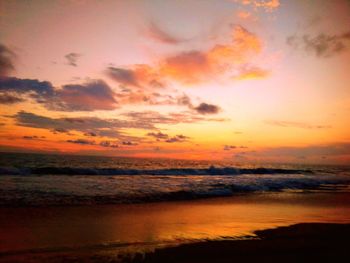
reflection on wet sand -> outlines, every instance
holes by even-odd
[[[268,194],[241,196],[226,198],[207,199],[194,201],[139,204],[89,206],[13,208],[0,208],[0,252],[2,257],[11,256],[27,251],[36,252],[63,251],[68,250],[72,251],[85,248],[104,248],[115,249],[119,247],[140,248],[143,244],[155,245],[168,242],[173,243],[183,243],[196,240],[221,239],[251,235],[256,230],[303,222],[323,222],[350,223],[350,216],[349,193],[325,194],[276,193]]]

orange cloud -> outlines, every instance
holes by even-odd
[[[240,80],[257,79],[262,79],[267,77],[270,75],[270,71],[256,67],[244,67],[246,68],[242,68],[239,72],[239,74],[233,77],[236,80]]]
[[[162,75],[185,84],[196,84],[206,81],[214,76],[223,74],[234,69],[237,65],[248,62],[252,55],[255,55],[261,52],[262,48],[262,42],[257,36],[240,26],[234,26],[232,32],[232,36],[231,41],[225,44],[218,44],[206,52],[194,51],[184,52],[171,57],[166,58],[161,64],[160,71]]]
[[[237,11],[237,15],[239,18],[246,19],[247,19],[251,17],[251,13],[246,11],[239,11],[238,13]]]
[[[209,81],[221,76],[230,75],[240,67],[245,64],[249,63],[252,58],[259,54],[262,50],[263,45],[260,38],[243,27],[238,25],[232,27],[231,38],[225,43],[217,44],[206,50],[201,50],[183,51],[161,59],[154,67],[145,64],[135,65],[125,68],[109,67],[106,72],[112,79],[125,86],[135,88],[138,94],[134,94],[132,101],[142,101],[147,100],[147,94],[146,90],[150,91],[156,88],[165,88],[167,81],[176,81],[185,85],[193,85]]]
[[[200,82],[206,79],[206,76],[212,71],[210,63],[206,54],[198,51],[191,51],[189,52],[184,52],[171,57],[165,59],[161,64],[160,70],[161,74],[172,79],[174,79],[186,84],[192,84]]]
[[[249,5],[257,9],[259,8],[263,9],[268,12],[271,12],[277,9],[280,5],[280,1],[278,0],[234,0],[234,2],[237,2],[242,4],[243,5]]]

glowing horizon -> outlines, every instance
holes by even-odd
[[[350,77],[348,70],[350,59],[350,4],[347,0],[327,1],[240,0],[196,1],[91,1],[87,0],[53,1],[5,1],[0,1],[0,113],[0,151],[30,151],[115,156],[180,158],[187,159],[221,159],[242,162],[286,162],[346,164],[350,162]]]

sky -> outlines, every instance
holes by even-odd
[[[52,0],[0,0],[0,151],[62,153],[66,154],[227,160],[241,162],[272,162],[350,164],[350,1],[346,0],[284,0],[132,0],[128,1]]]

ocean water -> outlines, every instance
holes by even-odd
[[[31,154],[17,153],[0,153],[0,206],[36,206],[59,205],[81,205],[127,203],[144,203],[158,201],[168,201],[230,196],[246,194],[256,194],[276,192],[350,192],[350,167],[342,166],[264,164],[246,165],[224,161],[220,162],[179,160],[84,156]]]

